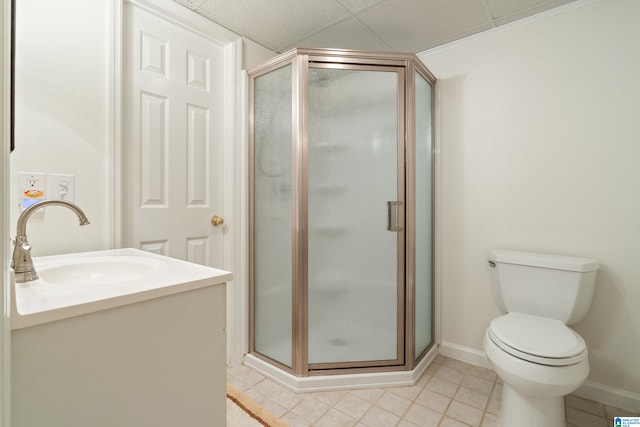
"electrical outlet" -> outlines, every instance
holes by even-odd
[[[64,201],[74,202],[75,196],[75,175],[59,174],[49,174],[47,181],[48,185],[47,190],[48,197],[51,199],[66,200]]]
[[[18,172],[18,187],[19,203],[21,210],[23,210],[35,203],[44,200],[45,196],[46,180],[46,176],[44,173],[22,172]]]
[[[28,190],[39,189],[43,189],[46,181],[46,176],[44,173],[18,172],[19,182],[22,189]]]

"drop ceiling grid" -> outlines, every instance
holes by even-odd
[[[326,48],[336,48],[375,51],[391,51],[392,49],[375,35],[357,19],[353,17],[349,17],[304,39],[294,42],[285,48],[284,51],[297,47]]]
[[[486,0],[493,17],[496,25],[502,25],[548,10],[573,2],[574,0]]]
[[[174,0],[223,26],[276,52],[281,52],[294,47],[321,47],[408,52],[418,52],[468,36],[578,0],[251,0]]]
[[[444,40],[456,35],[479,31],[491,28],[480,0],[435,0],[431,1],[413,0],[388,0],[358,14],[358,18],[395,51],[406,52],[414,52],[433,41]]]
[[[332,23],[338,22],[348,17],[350,13],[340,3],[334,0],[329,1],[305,0],[275,0],[263,1],[249,0],[245,1],[231,0],[207,0],[198,8],[198,12],[202,13],[214,20],[220,20],[233,29],[238,28],[241,34],[260,41],[264,44],[280,50],[289,45],[294,41],[303,39]]]
[[[357,13],[363,10],[376,5],[385,1],[386,0],[336,0],[340,3],[352,14]]]

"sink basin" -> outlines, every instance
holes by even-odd
[[[111,284],[141,279],[161,269],[165,264],[156,260],[137,256],[105,256],[97,257],[71,259],[39,269],[38,274],[41,281],[53,284],[78,285],[85,286]]]
[[[215,284],[225,283],[232,280],[232,274],[225,271],[152,253],[132,248],[39,257],[32,258],[40,279],[21,283],[15,283],[12,301],[11,328],[17,329],[85,314],[197,289]]]

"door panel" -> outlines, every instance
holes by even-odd
[[[222,84],[223,64],[223,49],[207,39],[134,6],[126,4],[124,9],[125,19],[124,103],[125,107],[123,153],[126,179],[123,183],[125,197],[124,244],[153,252],[216,267],[222,267],[224,225],[213,226],[210,217],[222,214],[223,177],[222,148],[223,139],[222,110],[224,100]]]
[[[308,147],[308,289],[309,361],[310,369],[318,369],[354,366],[401,364],[404,360],[403,316],[404,258],[403,204],[404,196],[404,155],[403,98],[404,70],[398,67],[346,66],[333,67],[316,65],[309,68]]]
[[[292,297],[293,293],[292,262],[292,209],[293,189],[291,139],[293,126],[292,117],[292,64],[288,64],[268,72],[255,78],[254,83],[253,121],[254,125],[251,154],[252,217],[250,234],[252,242],[253,263],[251,267],[251,278],[253,285],[253,350],[289,367],[292,367],[292,338],[293,320]]]
[[[416,359],[428,348],[433,341],[432,309],[433,305],[432,281],[433,273],[433,252],[432,248],[433,236],[432,230],[433,218],[433,208],[432,203],[434,199],[432,191],[433,185],[432,181],[433,167],[432,115],[431,113],[432,87],[426,79],[416,72],[415,77],[415,127],[416,131],[415,140],[415,229],[415,259],[421,261],[415,263],[415,276],[414,280],[415,296],[414,322],[415,326],[415,342],[414,355]]]

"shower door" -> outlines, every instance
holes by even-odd
[[[299,378],[327,374],[387,372],[416,369],[433,349],[433,198],[432,89],[435,79],[414,55],[316,49],[293,49],[249,72],[249,272],[250,335],[248,364],[259,369],[275,367]]]
[[[308,69],[307,141],[306,148],[307,228],[307,280],[308,370],[315,370],[356,367],[400,365],[404,363],[404,81],[404,67],[317,63],[311,62]]]

